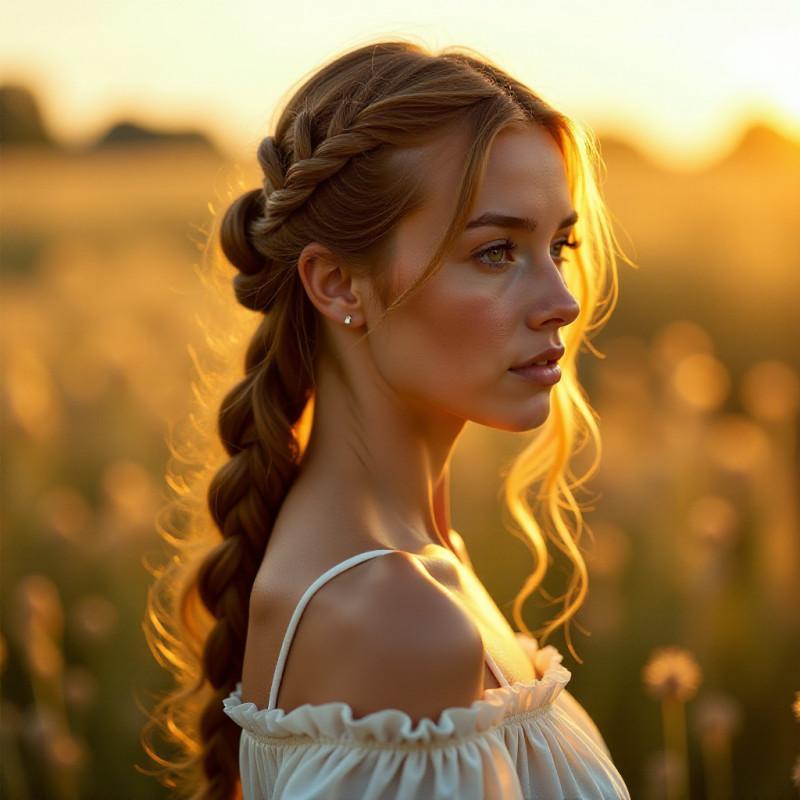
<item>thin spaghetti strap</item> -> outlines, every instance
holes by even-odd
[[[347,559],[328,570],[315,580],[305,591],[293,613],[286,631],[276,666],[271,687],[268,708],[271,710],[276,708],[278,695],[285,667],[292,641],[301,618],[308,603],[316,592],[327,582],[347,570],[359,564],[378,556],[397,551],[389,549],[380,549],[362,553]]]
[[[508,681],[488,651],[489,650],[484,650],[484,656],[485,662],[494,676],[497,680],[501,687],[509,687],[510,685]]]

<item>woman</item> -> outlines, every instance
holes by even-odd
[[[590,719],[563,688],[570,677],[554,650],[513,632],[472,571],[462,542],[449,526],[448,465],[453,447],[467,420],[509,431],[539,431],[507,481],[509,507],[537,557],[537,567],[517,601],[515,615],[546,573],[546,534],[574,565],[563,610],[544,632],[570,620],[585,595],[586,572],[577,544],[581,521],[567,460],[581,439],[596,432],[574,375],[576,354],[614,296],[613,243],[592,174],[589,145],[572,123],[516,81],[474,56],[455,53],[433,56],[407,44],[385,43],[356,50],[323,68],[298,90],[258,152],[265,185],[236,199],[221,224],[221,249],[239,272],[234,282],[238,300],[264,317],[247,351],[245,378],[226,397],[219,415],[219,434],[230,458],[210,483],[209,508],[223,539],[193,573],[180,562],[159,584],[174,588],[176,572],[188,575],[179,608],[183,628],[170,627],[160,605],[162,652],[188,687],[166,700],[159,712],[190,755],[177,772],[200,766],[196,798],[233,798],[240,780],[244,798],[627,798],[627,791]],[[174,653],[188,637],[202,647],[201,672],[192,686],[188,664]],[[535,481],[542,499],[538,527],[526,499]],[[193,734],[189,699],[202,691],[204,708]],[[198,599],[212,618],[204,630]]]

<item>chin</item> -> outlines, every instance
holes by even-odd
[[[521,433],[534,430],[542,426],[548,419],[550,412],[550,399],[549,395],[538,398],[536,404],[531,404],[526,408],[513,409],[510,413],[483,420],[475,420],[487,427],[513,433]]]

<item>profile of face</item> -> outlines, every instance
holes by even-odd
[[[550,409],[550,391],[560,378],[558,360],[564,352],[559,329],[575,320],[580,308],[562,278],[562,265],[575,245],[573,228],[576,221],[563,158],[553,137],[539,125],[507,127],[497,135],[488,154],[487,167],[465,229],[442,265],[426,283],[386,314],[374,294],[363,310],[370,333],[364,340],[384,387],[413,414],[437,423],[472,421],[499,429],[515,431],[531,430],[545,422]],[[424,147],[422,163],[426,165],[426,193],[423,205],[400,222],[394,236],[389,268],[393,297],[412,285],[428,265],[451,216],[463,166],[463,154],[449,138]]]

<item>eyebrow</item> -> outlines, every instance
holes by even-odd
[[[499,213],[493,212],[487,212],[467,223],[466,228],[469,229],[483,227],[498,227],[519,230],[523,230],[530,233],[536,230],[537,224],[536,220]],[[559,230],[574,225],[578,219],[578,213],[574,211],[560,223]]]

